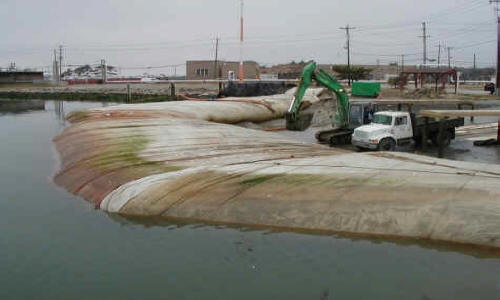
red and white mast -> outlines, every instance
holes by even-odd
[[[241,0],[240,22],[240,62],[238,76],[240,81],[244,81],[244,67],[243,56],[244,36],[244,0]]]

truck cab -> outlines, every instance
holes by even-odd
[[[371,124],[358,127],[354,131],[352,138],[352,144],[359,148],[386,151],[393,151],[398,144],[402,144],[413,139],[413,128],[411,115],[406,112],[398,112],[383,111],[374,114]]]

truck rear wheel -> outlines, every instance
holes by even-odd
[[[380,151],[394,151],[395,149],[396,144],[394,140],[390,138],[384,138],[379,142],[378,149]]]
[[[448,131],[444,131],[443,134],[443,146],[447,147],[448,146],[451,144],[451,136],[452,136],[450,132]],[[439,146],[438,135],[437,133],[432,136],[432,141],[433,145],[437,147]]]

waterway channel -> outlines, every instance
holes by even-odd
[[[64,191],[51,181],[57,169],[57,158],[52,141],[68,124],[64,121],[64,115],[72,110],[110,105],[96,102],[62,102],[46,101],[42,109],[0,113],[0,299],[268,299],[500,299],[500,258],[484,251],[461,247],[405,241],[372,240],[343,236],[319,235],[196,224],[141,222],[108,215],[93,208],[89,203]]]

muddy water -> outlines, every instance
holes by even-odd
[[[326,236],[190,224],[142,222],[127,220],[97,211],[84,201],[60,189],[51,182],[56,159],[51,141],[66,125],[62,116],[72,110],[103,105],[99,103],[46,102],[44,110],[36,110],[20,114],[0,113],[0,299],[315,299],[500,299],[500,259],[485,252],[434,244],[428,245],[409,242],[377,241],[336,236]]]

